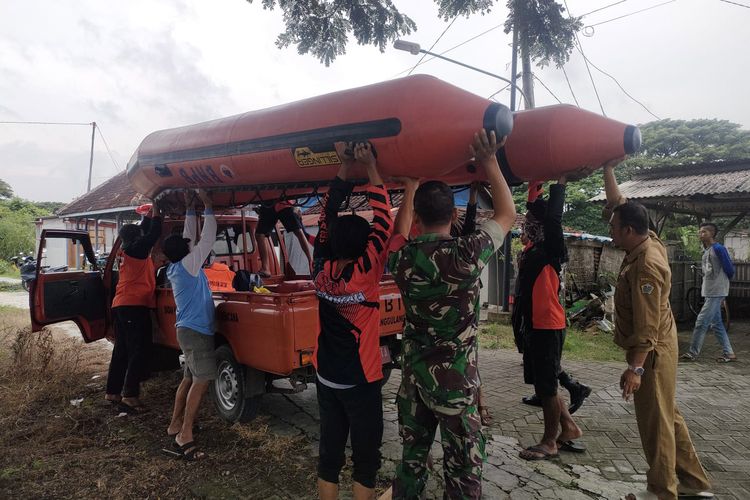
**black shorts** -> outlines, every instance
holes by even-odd
[[[293,232],[298,229],[303,229],[300,220],[295,213],[293,207],[287,207],[277,212],[274,206],[261,206],[255,209],[259,216],[255,234],[257,234],[269,236],[275,227],[277,222],[280,221],[287,232]]]
[[[565,329],[555,330],[544,330],[530,329],[524,336],[524,349],[523,353],[524,373],[524,379],[525,383],[534,385],[536,395],[542,398],[555,396],[557,394],[558,376],[561,370],[560,364],[563,345],[565,338]]]
[[[368,488],[374,488],[377,474],[380,467],[381,457],[380,450],[383,431],[383,417],[381,387],[381,381],[363,384],[347,389],[334,389],[323,384],[318,380],[316,384],[320,418],[320,431],[318,477],[328,482],[338,483],[341,469],[345,463],[345,450],[348,437],[351,441],[353,469],[352,479]]]

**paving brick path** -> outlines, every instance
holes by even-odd
[[[485,350],[480,353],[480,368],[488,402],[495,418],[492,426],[485,431],[488,437],[488,461],[484,469],[484,494],[486,498],[537,499],[557,498],[564,499],[617,498],[629,491],[643,489],[646,469],[631,403],[623,402],[617,384],[624,363],[608,362],[563,362],[566,369],[593,388],[593,394],[575,416],[584,431],[588,451],[582,454],[562,453],[560,459],[550,462],[527,462],[516,457],[521,447],[535,443],[540,439],[542,426],[540,409],[520,404],[521,397],[531,392],[523,383],[520,356],[511,350]],[[730,335],[741,361],[726,365],[717,364],[713,359],[719,354],[713,337],[708,337],[702,358],[699,362],[681,364],[678,373],[678,399],[681,410],[686,419],[699,455],[713,482],[718,499],[750,499],[750,351],[750,322],[734,324]],[[311,455],[316,455],[319,426],[315,389],[311,388],[298,395],[271,395],[264,398],[262,412],[274,417],[272,428],[283,434],[305,434],[312,442]],[[380,473],[383,478],[391,477],[399,460],[401,451],[394,401],[400,374],[396,371],[384,390],[385,427],[383,449],[384,463]],[[442,498],[440,448],[438,442],[433,449],[434,470],[427,489],[427,498]],[[681,348],[688,342],[690,331],[680,333]]]

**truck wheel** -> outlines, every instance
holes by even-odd
[[[217,366],[217,377],[209,387],[216,409],[222,418],[231,423],[238,422],[248,422],[256,417],[260,404],[261,395],[246,397],[245,393],[247,372],[253,370],[238,363],[234,357],[230,346],[226,344],[221,346],[216,350]]]

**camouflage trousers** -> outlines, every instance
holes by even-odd
[[[473,403],[460,410],[442,407],[415,383],[414,377],[409,375],[409,370],[405,368],[397,399],[399,426],[403,444],[402,460],[397,469],[393,487],[393,499],[411,499],[420,498],[423,494],[428,475],[427,460],[437,427],[440,426],[442,447],[445,487],[444,497],[452,499],[479,499],[481,495],[482,465],[485,458],[485,440],[481,430],[481,421],[477,406],[477,397],[474,393]]]

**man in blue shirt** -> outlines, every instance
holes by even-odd
[[[717,340],[722,348],[722,355],[717,358],[717,362],[731,362],[736,361],[737,357],[734,353],[721,317],[721,304],[729,294],[730,280],[734,274],[734,268],[726,248],[715,240],[718,230],[716,225],[707,221],[699,226],[699,237],[704,247],[702,258],[702,267],[703,279],[701,293],[705,300],[695,324],[690,349],[680,357],[684,360],[692,361],[697,358],[701,350],[708,329],[712,328]]]
[[[183,235],[171,235],[164,242],[163,251],[171,263],[166,273],[171,283],[176,305],[176,317],[177,339],[185,359],[184,376],[177,390],[172,419],[167,431],[168,435],[174,437],[183,457],[189,460],[201,460],[208,455],[199,450],[193,438],[193,425],[202,399],[210,383],[216,377],[216,364],[214,340],[214,304],[208,281],[202,266],[211,251],[216,238],[217,223],[212,208],[212,200],[205,191],[199,190],[198,195],[204,205],[204,223],[199,241],[196,245],[197,219],[194,203],[196,197],[191,193],[186,193],[186,214]]]

